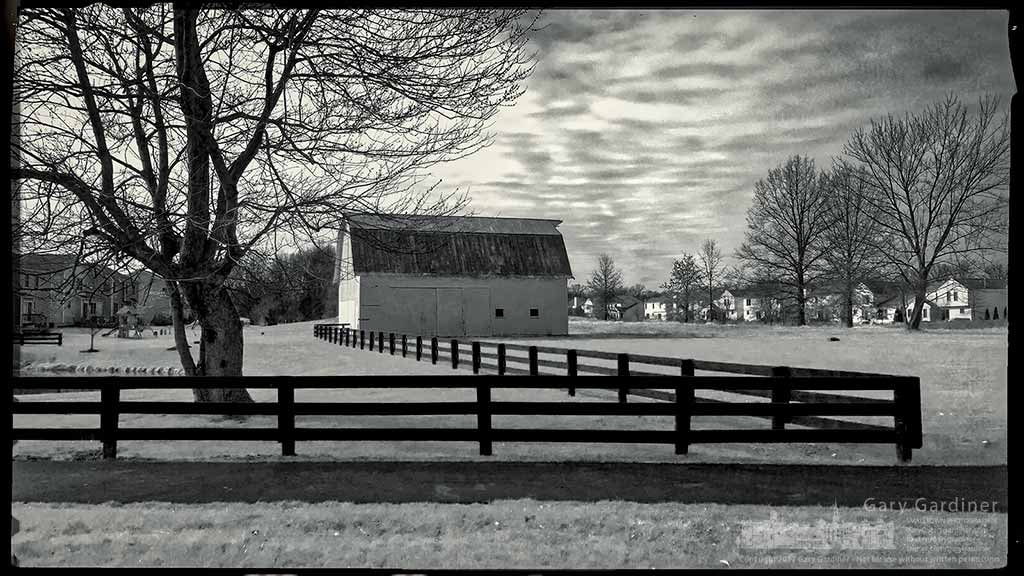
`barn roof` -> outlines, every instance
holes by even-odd
[[[433,232],[490,234],[539,235],[561,236],[557,228],[562,220],[526,218],[481,217],[465,216],[445,216],[370,214],[366,215],[351,215],[347,218],[353,228]]]
[[[395,215],[365,216],[348,216],[352,241],[352,266],[355,274],[376,273],[458,276],[523,276],[572,277],[571,269],[563,240],[557,229],[560,220],[468,217],[436,217]]]

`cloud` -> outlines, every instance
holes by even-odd
[[[666,279],[673,258],[685,251],[695,251],[705,237],[715,238],[728,255],[741,243],[754,183],[793,154],[809,155],[823,168],[829,166],[852,130],[881,115],[918,110],[952,92],[971,102],[985,92],[1007,97],[1014,91],[1006,38],[1007,13],[996,11],[742,11],[736,10],[592,11],[551,10],[541,16],[547,26],[532,40],[541,57],[523,98],[496,118],[494,145],[483,152],[437,170],[448,184],[469,188],[477,214],[560,218],[576,280],[585,279],[600,253],[608,252],[623,269],[628,282],[656,286]]]

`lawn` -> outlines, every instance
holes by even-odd
[[[1007,412],[1006,381],[1006,327],[981,330],[931,330],[914,334],[897,327],[791,327],[748,325],[713,326],[650,322],[635,324],[572,320],[570,338],[522,339],[533,344],[761,364],[774,364],[912,375],[921,377],[924,448],[914,452],[914,464],[1005,464]],[[452,374],[451,367],[347,348],[312,338],[312,323],[246,328],[246,375]],[[686,461],[763,461],[805,463],[890,464],[895,461],[893,446],[842,444],[693,445]],[[296,445],[299,457],[357,459],[478,459],[474,443],[408,442],[383,443],[303,442]],[[492,458],[520,459],[681,461],[669,445],[531,444],[498,443]],[[121,441],[120,456],[177,459],[275,457],[280,447],[272,442],[231,442],[167,443]],[[372,401],[389,402],[475,399],[472,390],[343,389],[297,391],[297,401]],[[672,428],[671,420],[664,417],[505,417],[494,417],[494,427]],[[475,426],[473,416],[387,417],[308,417],[299,417],[297,426]],[[167,416],[122,414],[119,426],[273,426],[273,417],[252,417],[247,424],[212,416]],[[167,359],[175,353],[162,350],[169,341],[152,338],[148,340],[98,343],[104,362],[125,358],[142,365],[153,365],[150,357]],[[98,442],[25,442],[15,447],[16,456],[67,458],[96,453]],[[768,423],[757,418],[696,418],[695,429],[723,427],[764,428]],[[560,401],[569,399],[563,391],[501,390],[494,399]],[[125,391],[125,400],[190,400],[189,391]],[[53,361],[71,363],[79,348],[70,342],[61,348],[26,347],[25,353],[58,356]],[[47,416],[47,426],[97,426],[98,416]],[[39,400],[98,399],[98,392],[82,392],[34,396]],[[574,401],[614,401],[614,392],[581,390]],[[616,336],[611,329],[662,331],[657,337]],[[15,426],[38,426],[38,416],[17,416]],[[274,401],[274,391],[253,390],[258,401]],[[592,332],[603,332],[607,337],[589,338]]]
[[[13,537],[14,550],[23,566],[336,567],[481,569],[490,568],[759,568],[770,562],[773,568],[844,567],[990,568],[1005,565],[1008,539],[1006,514],[871,511],[860,508],[791,507],[603,501],[594,503],[506,500],[485,504],[378,504],[273,502],[188,505],[162,503],[100,505],[15,503],[14,512],[21,522],[21,532]],[[777,533],[779,524],[765,524],[773,516],[790,530],[803,530],[824,548],[767,549],[755,537]],[[858,541],[855,536],[872,528],[887,530],[887,539]]]

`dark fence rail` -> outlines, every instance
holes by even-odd
[[[630,377],[630,385],[584,387],[617,390],[619,404],[626,404],[628,396],[639,396],[676,404],[682,401],[693,405],[690,415],[739,415],[770,419],[773,431],[782,431],[787,423],[814,429],[803,432],[853,432],[867,438],[885,437],[905,427],[913,441],[909,444],[897,442],[901,460],[910,460],[910,448],[921,448],[920,379],[891,375],[782,366],[771,366],[710,361],[483,341],[461,342],[456,338],[445,342],[433,336],[428,343],[431,364],[451,362],[452,369],[469,368],[475,375],[484,370],[501,375],[555,376],[604,375]],[[337,325],[314,326],[314,335],[330,342],[346,345],[364,340],[365,332]],[[694,395],[696,389],[767,399],[768,403],[737,403]],[[894,416],[894,427],[830,418],[824,416]],[[853,390],[893,391],[893,399],[866,398],[826,392]],[[690,381],[696,379],[702,384],[684,391],[687,396],[679,400],[678,376]],[[736,376],[696,377],[695,371],[744,375]],[[416,336],[416,361],[422,360],[423,338]],[[570,397],[581,387],[576,379],[571,379],[567,387]],[[612,361],[615,366],[581,363],[580,359]],[[405,358],[408,335],[398,335],[402,342],[401,353]],[[672,368],[673,373],[649,371],[652,366]],[[377,351],[383,353],[384,334],[378,332],[380,344]],[[651,388],[641,386],[638,377],[650,382]],[[743,413],[733,412],[738,404],[743,404]],[[390,332],[387,339],[393,343],[397,336]],[[393,345],[388,347],[391,355],[397,353]],[[374,337],[372,331],[370,337],[372,352]],[[565,357],[563,361],[549,356]]]
[[[55,344],[62,347],[63,334],[59,332],[53,333],[15,333],[12,335],[13,343],[18,345],[39,344]]]
[[[97,440],[102,442],[104,458],[115,458],[119,440],[195,441],[206,440],[260,440],[281,442],[283,455],[294,455],[296,441],[350,440],[371,441],[458,441],[477,442],[482,455],[491,455],[493,442],[661,443],[674,445],[676,454],[686,454],[690,445],[700,443],[823,442],[894,443],[901,461],[910,461],[912,450],[921,447],[919,384],[917,378],[895,377],[884,381],[859,378],[813,378],[801,386],[825,389],[894,389],[894,401],[869,403],[695,402],[696,389],[754,389],[773,391],[790,385],[792,379],[775,376],[755,380],[739,377],[695,377],[674,379],[672,402],[657,403],[493,401],[492,390],[500,388],[562,389],[561,381],[554,378],[506,379],[494,375],[471,378],[429,376],[399,380],[368,377],[246,377],[245,387],[277,390],[277,401],[251,404],[131,401],[121,399],[122,389],[189,389],[221,386],[214,380],[198,377],[151,378],[147,377],[110,378],[103,382],[99,401],[66,402],[20,401],[12,404],[13,414],[99,414],[100,428],[13,428],[14,440]],[[673,430],[648,430],[493,428],[490,418],[495,415],[578,415],[673,416]],[[295,402],[295,389],[383,388],[464,388],[476,390],[475,402]],[[476,428],[309,428],[296,426],[297,415],[445,415],[450,414],[477,415]],[[119,428],[120,414],[208,414],[277,416],[277,427]],[[811,415],[893,416],[896,424],[891,428],[863,430],[785,428],[785,418]],[[692,430],[692,418],[712,415],[767,416],[782,423],[769,429]],[[26,379],[24,387],[84,389],[97,384],[45,377]],[[605,388],[595,378],[576,382],[576,388]],[[637,385],[657,384],[653,378],[637,377]]]

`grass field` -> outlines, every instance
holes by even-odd
[[[858,508],[735,506],[672,503],[644,504],[618,501],[593,503],[509,500],[483,504],[359,504],[328,502],[313,505],[295,502],[195,505],[156,503],[121,505],[15,504],[14,512],[21,522],[21,532],[12,538],[22,566],[343,567],[462,569],[507,568],[772,568],[841,567],[989,568],[1005,565],[1008,538],[1006,514],[944,514],[913,510],[879,512]],[[784,550],[760,548],[753,536],[780,529],[764,523],[773,516],[792,529],[802,529],[825,542],[823,549]],[[873,528],[890,529],[891,539],[867,545],[882,549],[855,549],[866,544],[852,540],[825,540],[826,535]]]
[[[535,344],[724,361],[916,375],[921,378],[924,448],[914,452],[915,464],[1001,464],[1006,462],[1007,399],[1006,394],[1006,329],[930,331],[915,333],[892,327],[791,327],[748,325],[683,325],[672,323],[610,323],[572,320],[570,338],[519,340]],[[452,374],[450,365],[422,362],[334,345],[312,338],[312,323],[246,328],[246,375]],[[750,461],[889,464],[895,460],[893,446],[805,444],[725,445],[694,445],[686,461]],[[479,458],[473,443],[376,443],[304,442],[296,448],[301,458],[386,459]],[[493,458],[532,459],[679,461],[670,446],[638,445],[497,444]],[[225,457],[275,457],[280,447],[272,442],[235,442],[163,443],[126,441],[119,444],[119,454],[126,457],[197,459]],[[389,401],[474,400],[473,390],[341,389],[328,391],[298,390],[297,401]],[[671,419],[654,417],[505,417],[494,417],[494,427],[672,428]],[[475,426],[473,416],[433,416],[429,417],[299,417],[298,426]],[[94,355],[102,362],[130,362],[141,357],[140,365],[153,365],[156,357],[167,359],[166,340],[155,338],[145,341],[112,341],[96,345],[103,351]],[[252,417],[247,424],[212,416],[161,416],[121,415],[121,427],[225,425],[274,426],[274,417]],[[14,449],[17,456],[68,458],[97,453],[98,443],[24,441]],[[24,348],[39,361],[71,362],[78,349],[71,336],[63,348]],[[768,423],[757,418],[703,418],[695,419],[695,429],[723,427],[764,428]],[[558,401],[568,399],[563,391],[498,391],[494,399]],[[189,391],[139,391],[124,392],[124,400],[190,400]],[[48,426],[96,426],[99,416],[46,416]],[[99,399],[96,392],[34,396],[36,400]],[[614,393],[603,391],[581,391],[575,401],[613,401]],[[663,331],[655,337],[620,337],[611,329]],[[37,426],[39,417],[17,416],[15,426]],[[274,401],[273,391],[253,390],[257,401]]]
[[[822,527],[833,518],[828,508],[627,502],[545,502],[519,500],[477,504],[232,503],[191,505],[162,503],[97,505],[14,503],[22,528],[12,541],[23,566],[161,566],[501,568],[946,567],[996,567],[1006,562],[1006,514],[959,514],[914,511],[881,513],[848,508],[838,510],[843,521],[862,525],[893,522],[896,548],[884,550],[805,550],[799,553],[751,548],[741,536],[746,522],[767,520],[773,512],[789,523]],[[921,377],[924,448],[914,452],[914,464],[1001,464],[1006,462],[1006,328],[906,331],[896,327],[797,327],[609,323],[572,320],[569,337],[507,340],[533,344],[737,362],[907,374]],[[479,457],[475,443],[405,442],[381,443],[301,442],[292,460],[512,460],[894,464],[893,446],[804,444],[694,445],[686,457],[674,456],[671,446],[579,444],[495,444],[493,457]],[[250,375],[452,374],[452,368],[332,345],[312,338],[312,322],[245,330],[245,374]],[[97,339],[98,354],[80,354],[88,345],[88,335],[68,330],[65,347],[24,347],[22,360],[32,363],[152,366],[177,366],[169,337],[132,341]],[[281,459],[276,442],[121,442],[118,457],[168,460]],[[473,391],[384,389],[296,391],[296,401],[382,401],[473,400]],[[672,428],[670,419],[653,417],[494,417],[494,427]],[[340,418],[300,416],[297,426],[475,426],[474,416]],[[119,426],[274,426],[274,417],[251,417],[245,422],[213,416],[123,415]],[[21,441],[14,448],[15,458],[96,458],[99,443]],[[98,426],[98,416],[18,416],[14,426]],[[494,400],[569,400],[563,390],[500,390]],[[721,427],[765,428],[767,421],[741,418],[696,419],[694,429]],[[189,390],[122,392],[124,400],[190,400]],[[33,395],[32,400],[99,400],[96,392]],[[573,402],[614,401],[613,391],[580,391]],[[953,525],[947,541],[933,539],[939,525]],[[252,390],[256,401],[274,401],[274,391]]]

